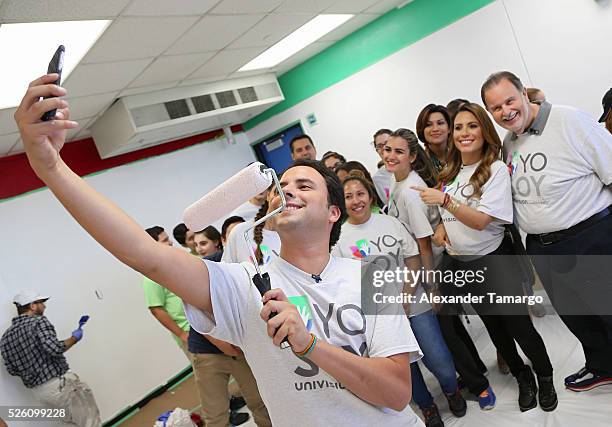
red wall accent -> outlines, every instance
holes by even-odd
[[[128,153],[106,159],[100,158],[92,138],[69,143],[64,146],[61,152],[62,158],[71,169],[80,176],[83,176],[147,158],[171,152],[210,140],[223,134],[223,130],[217,130]],[[30,167],[25,152],[8,157],[0,158],[0,200],[15,196],[33,190],[44,187],[44,183],[38,179]],[[233,132],[243,132],[242,125],[236,125],[231,128]]]

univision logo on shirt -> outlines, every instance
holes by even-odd
[[[442,188],[442,192],[446,193],[452,187],[456,181],[456,179],[454,179],[449,182],[450,183],[443,183]]]
[[[292,296],[288,297],[289,302],[293,304],[297,309],[301,317],[305,324],[308,331],[310,331],[312,327],[313,317],[308,296],[304,295],[299,296]]]
[[[367,239],[361,239],[356,242],[356,246],[350,246],[350,248],[351,252],[355,258],[360,259],[365,257],[369,255],[370,254],[370,250],[369,246],[368,241]]]
[[[273,253],[276,253],[272,250],[271,250],[269,246],[260,243],[259,247],[262,254],[262,264],[266,264],[270,262],[272,258],[271,257]],[[257,249],[257,245],[254,244],[252,245],[253,253],[255,253]],[[251,255],[249,255],[249,262],[253,263],[254,261]]]
[[[263,263],[266,264],[271,260],[271,253],[270,249],[267,245],[261,244],[259,245],[262,255]]]
[[[516,170],[519,162],[519,155],[518,151],[514,151],[511,155],[509,152],[506,162],[510,176],[512,176]]]

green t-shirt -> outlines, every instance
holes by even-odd
[[[143,278],[143,288],[147,305],[147,307],[162,307],[178,325],[183,331],[189,331],[190,327],[185,315],[182,300],[176,295],[167,289],[146,277]],[[182,341],[172,333],[171,335],[179,345],[182,345]]]

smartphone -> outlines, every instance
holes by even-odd
[[[90,316],[88,315],[84,315],[80,318],[79,323],[79,327],[81,327],[89,320]]]
[[[64,59],[65,47],[61,44],[57,49],[50,62],[48,68],[47,73],[55,73],[59,74],[58,79],[52,84],[60,85],[61,81],[61,76],[63,67]],[[40,118],[44,121],[48,121],[54,119],[56,114],[56,109],[48,111]],[[49,98],[48,96],[43,99]]]

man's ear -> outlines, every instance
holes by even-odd
[[[338,221],[340,221],[339,220],[341,216],[341,211],[339,207],[335,205],[330,205],[329,211],[330,213],[330,222],[334,223]]]

